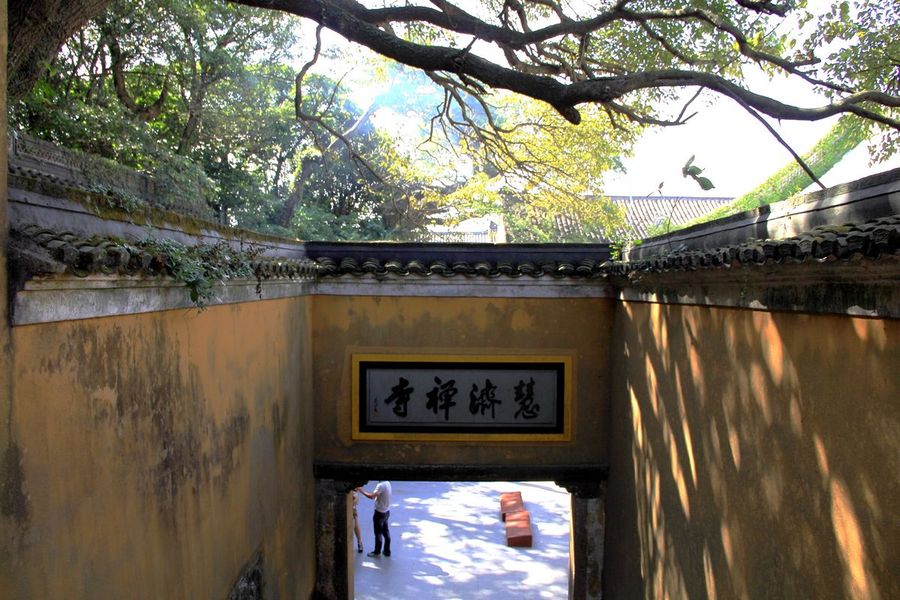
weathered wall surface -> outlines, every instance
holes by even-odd
[[[316,459],[322,461],[423,465],[463,463],[472,464],[594,464],[605,461],[609,349],[614,301],[603,299],[551,299],[315,296],[312,314],[315,364]],[[572,443],[489,443],[467,444],[423,442],[394,443],[351,441],[351,354],[355,352],[462,354],[506,353],[571,354],[575,360]]]
[[[314,586],[314,488],[311,468],[312,434],[310,404],[311,381],[307,298],[297,298],[212,307],[204,311],[182,310],[14,327],[13,332],[15,378],[9,428],[16,475],[3,507],[18,535],[0,559],[0,588],[6,598],[226,598],[243,567],[260,551],[263,555],[267,598],[308,598]]]
[[[7,549],[16,543],[15,523],[12,517],[12,508],[9,495],[14,483],[11,479],[15,475],[10,461],[15,458],[10,451],[9,429],[4,425],[11,406],[12,372],[12,358],[10,340],[11,332],[8,316],[8,299],[7,246],[9,234],[8,205],[6,194],[1,194],[0,199],[0,570],[9,557]],[[6,70],[7,33],[7,0],[0,0],[0,76],[5,82]],[[5,86],[0,92],[0,133],[5,140],[7,131],[7,117],[6,90]],[[0,190],[5,190],[7,182],[7,153],[0,153]]]
[[[617,311],[611,434],[612,438],[605,579],[606,594],[612,598],[824,598],[883,599],[900,597],[900,503],[900,404],[897,400],[900,365],[900,321],[624,302]]]

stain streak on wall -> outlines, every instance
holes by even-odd
[[[12,451],[6,450],[4,463],[17,484],[2,499],[2,509],[26,524],[14,571],[0,570],[0,585],[17,597],[89,597],[174,598],[225,597],[243,565],[260,550],[265,557],[272,592],[287,597],[306,597],[313,588],[313,483],[311,469],[311,367],[307,301],[302,298],[156,313],[18,327],[14,331],[16,377]]]

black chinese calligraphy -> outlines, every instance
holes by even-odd
[[[479,390],[478,385],[473,382],[470,397],[469,409],[471,414],[484,416],[487,411],[490,409],[491,419],[495,419],[495,406],[503,402],[496,398],[496,394],[497,386],[493,385],[490,379],[485,379],[484,387]]]
[[[529,378],[529,382],[527,384],[521,379],[514,389],[514,401],[520,406],[513,417],[516,419],[520,418],[529,419],[533,419],[537,417],[540,410],[540,405],[534,401],[534,385],[535,383],[533,378]]]
[[[449,380],[445,383],[438,377],[433,377],[436,385],[431,391],[426,394],[428,401],[425,407],[437,415],[439,410],[444,412],[444,420],[448,422],[450,408],[457,405],[453,398],[458,392],[455,384],[455,380]]]
[[[393,410],[394,414],[405,419],[408,414],[408,404],[414,388],[409,386],[409,381],[403,377],[399,377],[399,383],[391,388],[392,393],[383,401],[388,405],[394,403]]]

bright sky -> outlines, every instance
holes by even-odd
[[[731,101],[719,99],[714,106],[704,108],[686,125],[647,131],[635,148],[633,157],[625,161],[626,174],[613,174],[606,180],[606,194],[644,196],[655,192],[660,182],[664,183],[662,190],[663,195],[718,196],[737,197],[749,191],[793,159],[786,149],[756,120]],[[867,148],[862,143],[822,178],[823,185],[832,186],[900,166],[900,157],[870,167]],[[773,123],[783,138],[801,155],[812,147],[833,125],[836,119],[813,123]],[[699,166],[716,187],[704,192],[693,180],[684,178],[681,172],[682,167],[692,155],[696,156],[693,164]]]
[[[612,174],[606,178],[606,193],[613,195],[646,195],[656,191],[658,184],[664,182],[662,193],[666,195],[719,196],[738,197],[751,190],[775,172],[794,160],[790,153],[774,138],[762,124],[732,101],[707,91],[706,97],[713,105],[704,107],[687,125],[648,130],[634,149],[634,156],[624,161],[627,174]],[[843,160],[821,178],[822,183],[828,187],[900,166],[900,155],[884,163],[871,165],[865,142],[846,155]],[[811,92],[806,85],[786,78],[771,80],[762,75],[749,73],[748,78],[750,89],[767,94],[791,104],[810,107],[826,105],[826,99]],[[801,156],[826,134],[836,121],[836,117],[820,122],[783,122],[769,121],[787,143]],[[681,169],[692,155],[696,156],[693,164],[704,169],[703,175],[710,179],[717,187],[705,192],[693,181],[682,176]],[[824,13],[831,4],[831,0],[809,0],[808,9],[815,13]],[[807,190],[820,189],[813,183]]]

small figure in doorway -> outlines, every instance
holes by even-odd
[[[375,546],[374,551],[367,554],[370,557],[375,557],[381,555],[382,551],[382,540],[383,542],[383,554],[387,557],[391,557],[391,540],[389,526],[391,495],[392,489],[389,481],[379,481],[373,491],[369,492],[361,488],[358,490],[366,497],[375,501],[373,517],[373,522],[375,537]]]

